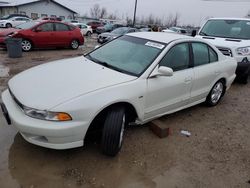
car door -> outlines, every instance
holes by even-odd
[[[53,23],[49,22],[41,24],[34,29],[33,30],[32,36],[31,37],[30,35],[31,39],[36,47],[50,47],[54,45],[54,40],[55,36]]]
[[[218,75],[221,73],[219,68],[220,64],[218,61],[218,54],[208,45],[204,43],[200,42],[193,42],[192,45],[193,58],[194,70],[194,81],[192,90],[191,95],[191,102],[193,102],[204,99],[208,94],[210,91],[212,86],[217,80]]]
[[[55,23],[55,38],[54,38],[56,46],[60,46],[62,47],[69,46],[71,41],[73,38],[73,32],[71,31],[69,26],[65,24],[61,23]]]
[[[12,27],[15,27],[25,22],[23,20],[21,17],[15,17],[17,18],[13,18],[11,21]]]
[[[193,76],[194,76],[193,70],[190,64],[190,48],[188,43],[181,43],[176,45],[169,50],[161,61],[158,66],[165,66],[173,69],[173,76],[168,77],[166,76],[159,76],[151,78],[148,78],[147,83],[147,87],[145,109],[145,119],[149,119],[155,117],[178,110],[188,104],[191,92]]]

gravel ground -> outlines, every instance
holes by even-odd
[[[149,130],[148,125],[137,127],[130,127],[126,132],[123,148],[117,157],[113,158],[106,157],[99,152],[99,144],[89,143],[85,147],[70,150],[58,151],[43,148],[27,143],[13,127],[7,125],[1,113],[0,118],[0,187],[7,188],[36,188],[89,187],[100,188],[127,187],[136,188],[140,187],[151,188],[201,188],[205,187],[224,188],[232,187],[241,188],[250,188],[250,126],[249,121],[250,113],[249,109],[250,105],[250,85],[242,85],[235,83],[227,93],[219,105],[210,109],[203,104],[160,118],[171,131],[169,138],[159,139]],[[23,54],[23,58],[15,59],[9,59],[5,51],[0,51],[0,90],[4,90],[9,79],[16,74],[33,66],[55,60],[84,54],[96,45],[96,41],[94,37],[87,39],[84,46],[78,50],[74,51],[68,49],[46,50],[38,50]],[[180,130],[188,130],[192,134],[189,138],[180,134]]]

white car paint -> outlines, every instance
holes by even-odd
[[[26,22],[32,21],[31,19],[24,17],[12,17],[12,18],[5,20],[0,20],[0,27],[7,27],[9,23],[10,24],[11,24],[12,27],[15,27]]]
[[[238,39],[238,41],[237,38],[231,40],[233,41],[229,41],[227,40],[231,38],[225,38],[213,36],[209,37],[210,36],[203,36],[199,34],[208,21],[213,20],[240,20],[249,21],[250,24],[250,19],[248,18],[212,18],[210,19],[209,19],[203,24],[195,38],[199,38],[205,40],[209,42],[215,46],[219,48],[230,49],[232,53],[232,57],[234,57],[235,58],[237,62],[241,62],[246,56],[250,61],[250,55],[244,56],[238,54],[236,50],[239,48],[246,47],[250,47],[250,40],[246,39]]]
[[[158,56],[140,77],[136,77],[115,71],[93,62],[83,57],[61,60],[30,69],[16,76],[9,81],[9,88],[2,93],[2,99],[8,111],[12,123],[19,131],[28,142],[44,147],[56,149],[64,149],[82,146],[84,142],[85,135],[91,123],[98,114],[108,106],[121,102],[125,102],[131,104],[135,109],[137,113],[137,118],[136,123],[143,124],[153,119],[197,104],[205,101],[208,94],[215,83],[223,77],[226,81],[226,88],[229,89],[235,77],[236,62],[233,58],[225,57],[216,48],[201,40],[182,35],[174,34],[143,32],[128,34],[127,36],[142,38],[151,41],[157,41],[166,43],[166,46]],[[158,63],[171,48],[177,44],[190,41],[206,43],[217,52],[219,61],[205,65],[180,71],[174,72],[173,76],[152,76],[158,74]],[[35,119],[27,116],[17,104],[11,95],[10,90],[13,94],[23,105],[41,110],[46,110],[56,112],[65,112],[71,115],[73,121],[61,122],[57,122]]]
[[[87,24],[79,23],[71,23],[71,24],[76,26],[80,28],[82,35],[84,35],[84,36],[89,34],[87,33],[93,34],[93,30],[92,30],[91,26],[85,25]]]

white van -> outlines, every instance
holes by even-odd
[[[236,71],[236,75],[237,75],[236,79],[242,83],[246,84],[248,80],[248,76],[250,71],[250,61],[249,63],[250,57],[250,19],[246,18],[211,18],[203,25],[195,37],[208,41],[217,47],[224,55],[233,57],[237,60],[238,64]]]

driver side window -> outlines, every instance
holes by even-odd
[[[42,30],[42,32],[54,31],[52,30],[54,30],[53,27],[53,23],[47,23],[40,25],[38,28]]]
[[[161,61],[159,65],[161,66],[165,66],[173,69],[173,71],[177,71],[187,69],[189,66],[190,57],[189,52],[189,47],[188,43],[180,43],[182,44],[178,44],[170,49]]]

